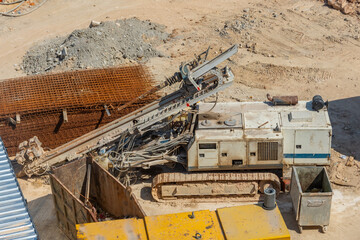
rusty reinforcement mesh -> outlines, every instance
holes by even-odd
[[[87,70],[75,71],[62,73],[43,75],[28,76],[4,81],[0,83],[0,118],[7,117],[13,117],[15,113],[27,114],[41,112],[51,111],[68,108],[69,110],[79,108],[103,108],[103,104],[116,105],[121,105],[135,98],[151,88],[151,82],[152,78],[147,69],[140,65],[135,66],[127,66],[114,68]]]
[[[15,154],[20,143],[34,136],[38,136],[44,147],[55,148],[101,126],[136,110],[157,99],[156,95],[147,97],[123,109],[118,110],[117,108],[148,91],[152,88],[152,76],[144,66],[127,66],[115,68],[88,70],[38,76],[31,76],[7,80],[0,83],[0,134],[10,155]],[[20,114],[20,123],[14,124],[9,121],[9,117],[15,118],[16,113]],[[67,109],[68,115],[68,122],[63,122],[62,109]],[[107,115],[103,109],[106,104],[110,110],[111,116]]]

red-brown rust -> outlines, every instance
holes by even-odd
[[[62,145],[93,130],[101,126],[136,110],[144,105],[144,104],[136,104],[121,111],[111,111],[111,116],[107,116],[106,113],[100,111],[73,113],[68,113],[68,123],[61,122],[61,113],[57,113],[38,115],[32,118],[25,118],[21,120],[21,123],[14,126],[9,124],[7,120],[0,120],[0,134],[8,151],[9,155],[14,155],[18,150],[18,145],[22,142],[29,139],[34,136],[37,136],[44,146],[52,149]]]
[[[44,147],[55,148],[87,133],[101,126],[136,110],[148,104],[159,97],[155,94],[148,95],[136,101],[131,101],[152,89],[152,76],[144,66],[128,66],[124,67],[79,71],[11,79],[0,83],[0,120],[0,134],[10,155],[14,155],[18,150],[18,144],[34,136],[38,136]],[[21,117],[21,123],[14,125],[9,122],[9,117],[15,118],[15,113],[19,113]],[[66,107],[69,122],[62,122],[62,111]],[[108,105],[111,115],[107,115],[104,110],[104,105]]]
[[[298,97],[296,96],[275,96],[271,97],[270,94],[267,94],[267,99],[273,103],[275,105],[296,105],[298,102]]]
[[[15,113],[25,114],[52,111],[60,109],[93,108],[102,109],[105,104],[114,106],[115,107],[126,103],[143,94],[152,88],[152,77],[147,68],[140,65],[111,68],[76,71],[52,74],[30,76],[7,80],[0,82],[0,118],[9,117],[14,117]],[[151,95],[146,99],[154,99]]]
[[[84,190],[83,188],[86,177],[86,164],[91,164],[90,199],[93,206],[99,210],[107,213],[114,218],[136,217],[141,218],[147,216],[133,193],[123,185],[113,176],[94,161],[83,158],[54,169],[50,174],[50,183],[55,206],[56,216],[60,227],[70,239],[76,239],[76,233],[75,224],[80,224],[94,222],[92,210],[87,207],[83,202]]]

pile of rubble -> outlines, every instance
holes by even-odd
[[[331,182],[337,185],[349,187],[354,187],[359,188],[360,180],[360,162],[352,157],[354,156],[349,156],[343,155],[333,150],[332,153],[331,163],[329,167],[328,168],[329,175]]]
[[[339,10],[343,13],[349,15],[355,14],[359,14],[360,16],[360,0],[328,0],[327,3],[328,5],[337,10]]]
[[[229,34],[229,31],[239,34],[244,34],[242,35],[248,36],[250,30],[258,28],[264,25],[264,24],[263,20],[259,20],[255,15],[259,13],[257,12],[252,9],[247,8],[243,10],[243,15],[239,16],[233,20],[229,21],[225,21],[223,28],[216,29],[220,36],[227,38]]]
[[[56,69],[63,71],[78,69],[99,68],[117,65],[134,61],[139,62],[144,62],[153,57],[163,57],[164,55],[153,47],[155,47],[168,40],[169,34],[165,32],[165,26],[153,23],[149,21],[142,21],[136,18],[118,20],[111,22],[96,22],[92,21],[89,28],[74,31],[68,36],[49,40],[33,47],[24,56],[21,68],[28,74],[37,74],[47,72]]]

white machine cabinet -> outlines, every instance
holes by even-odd
[[[302,166],[306,165],[317,166],[330,165],[330,159],[332,129],[326,108],[316,111],[312,110],[310,102],[300,102],[294,106],[276,106],[263,102],[237,102],[235,103],[217,103],[214,108],[214,104],[202,103],[198,105],[199,109],[198,122],[194,132],[194,141],[189,145],[188,156],[188,170],[193,171],[218,169],[219,170],[254,169],[283,169],[283,179],[291,179],[291,166]]]

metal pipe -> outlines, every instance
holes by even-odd
[[[296,96],[275,96],[271,97],[270,94],[267,94],[267,99],[273,103],[273,105],[296,105],[298,102],[298,97]]]
[[[16,113],[16,123],[19,124],[21,122],[21,118],[19,113]]]
[[[63,109],[63,119],[64,123],[67,123],[68,122],[68,118],[67,111],[66,109]]]
[[[276,197],[276,190],[272,188],[268,188],[264,190],[265,199],[264,197],[264,199],[263,208],[267,210],[271,210],[275,208],[276,206],[276,201],[275,203]]]
[[[260,128],[270,122],[268,121],[267,121],[262,124],[257,127]]]
[[[197,79],[199,77],[203,75],[207,72],[235,54],[237,53],[238,49],[238,44],[234,45],[224,52],[218,56],[208,62],[206,62],[191,70],[191,74],[193,79]]]
[[[88,164],[87,169],[87,177],[86,175],[87,179],[86,183],[85,198],[85,205],[89,206],[89,200],[90,188],[91,172],[91,164]]]
[[[111,116],[111,114],[107,106],[108,105],[104,105],[105,113],[106,111],[107,116]]]

